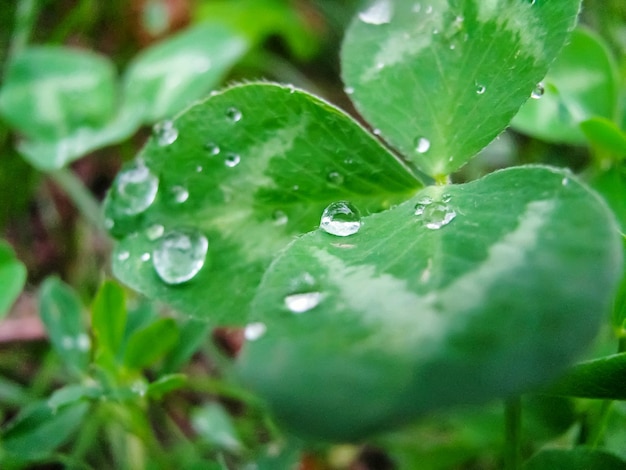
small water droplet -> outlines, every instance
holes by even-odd
[[[436,28],[434,29],[433,30],[433,35],[437,35],[439,34],[439,30]]]
[[[425,227],[432,230],[437,230],[450,223],[457,215],[455,211],[445,203],[439,202],[435,202],[424,206],[420,213],[416,210],[415,214],[422,217],[422,220]]]
[[[424,212],[425,208],[429,205],[433,203],[433,201],[432,197],[428,196],[422,196],[417,202],[415,206],[415,215],[422,215]]]
[[[170,231],[161,238],[153,251],[153,265],[156,272],[165,283],[173,285],[182,283],[191,280],[201,270],[205,263],[206,256],[208,249],[208,240],[204,235],[195,230],[188,229],[186,230]]]
[[[266,324],[259,322],[254,322],[256,323],[251,323],[246,326],[244,330],[244,336],[246,340],[250,341],[254,341],[262,337],[266,333],[267,329]]]
[[[567,186],[569,183],[569,178],[565,177],[564,177],[561,182],[562,186]]]
[[[290,94],[296,93],[295,92],[295,86],[292,84],[288,84],[287,87],[288,89]]]
[[[157,177],[151,173],[142,161],[136,161],[133,165],[121,171],[117,176],[114,195],[117,203],[117,209],[123,213],[130,215],[135,215],[145,211],[155,200],[158,190],[159,181]]]
[[[330,183],[337,185],[339,185],[343,183],[344,182],[344,178],[342,174],[336,171],[333,171],[328,174],[327,179]]]
[[[288,221],[288,217],[286,213],[280,210],[276,210],[272,215],[272,217],[274,225],[280,226],[285,225]]]
[[[531,6],[535,5],[536,1],[537,0],[528,0],[528,1],[530,5]]]
[[[378,62],[376,65],[376,69],[378,70],[382,70],[383,69],[385,65],[384,62]]]
[[[178,203],[182,203],[188,200],[189,196],[189,192],[186,188],[182,186],[177,185],[172,187],[171,187],[170,191],[172,195],[175,202]]]
[[[433,11],[433,7],[430,5],[426,7],[425,12],[427,14],[431,14]]]
[[[196,167],[196,171],[197,173],[201,173],[203,171],[203,167],[199,165],[199,166]]]
[[[114,221],[110,218],[106,218],[104,221],[104,225],[107,230],[112,230],[115,224]]]
[[[293,191],[298,191],[299,189],[299,185],[293,185],[292,188]]]
[[[327,233],[337,236],[345,237],[357,233],[361,227],[360,215],[358,209],[350,203],[346,201],[340,201],[329,204],[323,212],[320,223],[320,227]]]
[[[216,143],[212,142],[209,142],[205,144],[205,149],[210,156],[214,156],[219,154],[220,152],[220,148]]]
[[[345,86],[344,91],[347,95],[352,95],[354,92],[355,91],[353,87],[346,87]]]
[[[231,107],[226,110],[226,115],[228,119],[234,123],[240,121],[242,117],[242,113],[239,109],[234,107]]]
[[[225,165],[230,168],[235,167],[240,163],[241,159],[241,157],[237,154],[233,153],[229,153],[225,156],[224,163]]]
[[[443,194],[441,199],[443,203],[451,202],[449,201],[453,198],[452,197],[450,194],[446,193],[447,194]]]
[[[486,88],[484,85],[480,84],[476,84],[476,89],[475,87],[476,93],[476,94],[481,95],[485,93],[486,89]]]
[[[162,147],[167,146],[175,142],[178,136],[178,131],[174,124],[172,120],[166,120],[153,125],[153,134],[155,137],[158,145]]]
[[[149,240],[153,241],[159,238],[163,235],[164,231],[164,226],[159,224],[155,224],[151,226],[146,230],[146,236]]]
[[[545,87],[543,83],[539,82],[533,90],[531,94],[531,98],[535,99],[539,99],[544,95],[545,91]]]
[[[146,252],[142,254],[140,259],[144,262],[146,262],[150,260],[151,258],[151,254]]]
[[[284,298],[284,305],[293,313],[298,314],[306,312],[311,310],[318,306],[322,299],[322,293],[315,291],[311,292],[299,293],[289,295]]]
[[[377,128],[374,128],[372,131],[374,135],[379,136],[381,135],[381,130]]]
[[[122,250],[124,251],[119,252],[117,256],[117,259],[120,261],[124,261],[130,258],[130,252],[126,250]]]
[[[430,148],[431,144],[429,140],[423,137],[418,137],[415,141],[415,148],[418,153],[422,154],[427,152]]]
[[[80,333],[76,338],[76,347],[81,351],[87,351],[89,350],[91,345],[91,341],[88,335],[84,333]]]
[[[365,10],[359,13],[358,18],[366,24],[379,25],[386,24],[390,22],[393,12],[393,4],[391,0],[378,0]]]

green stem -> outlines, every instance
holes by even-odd
[[[505,461],[504,470],[519,470],[521,466],[522,414],[521,397],[514,397],[505,401],[505,431],[506,435],[505,448]]]
[[[31,33],[37,18],[40,1],[34,0],[21,0],[16,4],[15,23],[15,28],[12,36],[9,54],[9,58],[12,58],[21,52],[25,48],[29,41]]]
[[[70,170],[66,169],[61,169],[47,173],[50,177],[67,195],[84,218],[99,231],[105,231],[104,223],[102,218],[100,205],[91,193],[87,189],[80,179]]]

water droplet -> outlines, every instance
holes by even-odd
[[[135,164],[123,170],[117,175],[114,195],[117,203],[117,209],[123,213],[129,215],[135,215],[145,211],[154,201],[157,194],[159,181],[141,161],[136,161]]]
[[[146,252],[142,254],[140,259],[144,262],[146,262],[150,260],[151,258],[151,254]]]
[[[528,0],[528,1],[530,5],[531,6],[535,5],[536,1],[537,0]]]
[[[178,130],[174,125],[173,121],[169,120],[165,120],[153,126],[153,133],[159,146],[167,146],[175,142],[178,136]]]
[[[564,177],[561,182],[562,186],[567,186],[569,183],[569,179],[566,177]]]
[[[372,131],[374,135],[379,136],[381,135],[381,130],[377,128],[374,128]]]
[[[219,154],[220,152],[220,148],[216,143],[212,142],[209,142],[205,144],[205,149],[210,156],[214,156]]]
[[[416,210],[416,215],[421,216],[425,227],[432,230],[437,230],[450,223],[456,216],[456,212],[445,203],[441,202],[434,202],[423,207],[420,213]]]
[[[425,12],[427,14],[431,14],[433,11],[433,7],[430,5],[426,7]]]
[[[322,299],[322,293],[315,291],[311,292],[299,293],[289,295],[284,298],[284,304],[292,313],[299,314],[309,311],[318,306]]]
[[[126,250],[122,250],[124,251],[119,252],[117,256],[117,259],[120,261],[124,261],[130,258],[130,252]]]
[[[382,70],[384,68],[385,64],[382,62],[378,62],[376,65],[376,69],[378,70]]]
[[[244,336],[246,340],[250,341],[254,341],[260,338],[264,335],[267,330],[266,324],[259,322],[254,322],[256,323],[251,323],[246,326],[244,330]]]
[[[76,340],[77,341],[75,341],[77,349],[81,351],[87,351],[89,350],[91,345],[91,341],[88,335],[84,333],[77,335]]]
[[[113,220],[109,218],[106,218],[104,221],[104,226],[107,230],[111,230],[114,226],[115,224]]]
[[[355,91],[353,87],[346,87],[345,86],[344,91],[347,95],[352,95],[354,92]]]
[[[234,123],[240,121],[242,117],[242,114],[240,110],[234,107],[231,107],[226,110],[226,115],[228,119]]]
[[[486,88],[484,85],[480,84],[476,84],[476,93],[479,95],[485,94]]]
[[[155,224],[151,226],[146,230],[146,236],[149,240],[153,241],[159,238],[163,235],[164,231],[164,226],[159,224]]]
[[[280,226],[285,225],[288,221],[288,217],[286,213],[280,210],[276,210],[272,215],[272,217],[274,225]]]
[[[292,188],[293,191],[298,191],[299,189],[299,185],[293,185]]]
[[[378,0],[365,10],[359,13],[359,19],[365,23],[375,25],[380,25],[389,23],[393,13],[393,4],[391,0]]]
[[[224,162],[226,166],[231,168],[236,166],[240,163],[241,159],[241,158],[238,154],[232,153],[228,153],[225,158]]]
[[[443,194],[441,199],[443,203],[451,202],[449,201],[453,198],[452,197],[450,194],[446,193],[447,194]]]
[[[421,154],[426,153],[430,148],[431,144],[429,140],[423,137],[420,137],[415,140],[415,147],[417,152]]]
[[[422,196],[417,202],[415,208],[415,215],[419,216],[423,214],[426,207],[431,204],[433,203],[433,199],[429,196]]]
[[[320,223],[320,227],[327,233],[332,235],[345,237],[357,233],[361,226],[360,214],[357,208],[347,201],[340,201],[329,204],[323,212]]]
[[[288,89],[290,94],[296,93],[295,92],[295,86],[292,84],[288,84],[287,87]]]
[[[539,82],[533,90],[531,94],[531,98],[535,99],[539,99],[543,96],[545,92],[545,88],[543,83]]]
[[[182,203],[188,200],[189,196],[189,192],[186,188],[182,186],[177,185],[172,187],[171,187],[170,191],[176,203]]]
[[[204,265],[208,248],[208,240],[204,235],[195,230],[189,229],[169,232],[162,237],[153,251],[153,263],[155,271],[164,282],[168,284],[179,284],[191,280],[201,269]]]
[[[201,173],[203,171],[203,167],[201,166],[197,166],[196,168],[196,172],[199,173]]]
[[[338,185],[342,184],[344,181],[344,179],[343,175],[336,171],[333,171],[328,174],[327,178],[329,182],[333,184]]]

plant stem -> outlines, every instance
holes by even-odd
[[[15,21],[15,28],[13,32],[9,53],[9,59],[11,59],[23,50],[28,43],[32,30],[37,18],[40,1],[36,0],[21,0],[16,4]]]
[[[505,401],[505,431],[506,435],[505,448],[505,454],[504,459],[505,461],[504,470],[519,470],[521,467],[521,450],[522,414],[521,397],[514,397]]]
[[[51,179],[66,193],[80,213],[90,224],[100,231],[105,231],[104,223],[102,218],[100,205],[90,192],[87,189],[82,182],[71,170],[65,169],[60,169],[48,173]]]

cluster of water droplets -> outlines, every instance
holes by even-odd
[[[360,213],[356,207],[347,201],[339,201],[329,204],[323,211],[320,222],[320,228],[329,234],[342,237],[350,236],[358,232],[361,227],[361,218]]]
[[[437,230],[449,224],[456,216],[456,212],[449,204],[452,198],[449,194],[443,194],[441,199],[436,201],[431,196],[424,196],[417,201],[414,214],[419,217],[423,225],[427,228],[433,230]]]

